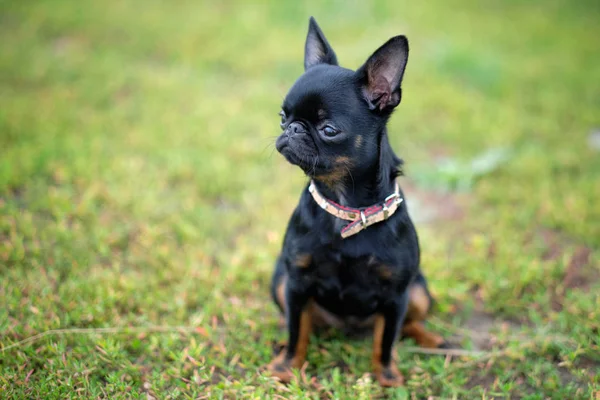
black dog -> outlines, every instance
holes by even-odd
[[[311,179],[290,220],[272,282],[272,295],[279,308],[285,313],[289,335],[288,345],[269,366],[271,373],[287,383],[293,376],[290,369],[301,367],[305,359],[309,337],[313,326],[329,325],[345,329],[372,328],[374,336],[372,361],[377,380],[384,386],[399,386],[404,381],[393,360],[393,346],[400,333],[413,338],[423,347],[440,347],[445,343],[442,338],[425,330],[422,323],[432,303],[425,279],[419,268],[419,247],[417,235],[396,182],[401,161],[394,153],[388,141],[386,123],[401,99],[401,83],[408,57],[408,40],[403,36],[393,37],[376,51],[357,72],[338,66],[336,55],[315,21],[311,17],[305,48],[305,72],[292,87],[282,106],[281,125],[283,132],[276,142],[277,150],[291,163],[299,166]]]

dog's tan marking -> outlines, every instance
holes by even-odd
[[[420,321],[425,319],[430,307],[430,300],[426,293],[422,285],[414,284],[409,289],[409,302],[407,314],[407,320],[414,321]]]
[[[381,264],[376,267],[377,269],[377,273],[379,277],[385,280],[389,280],[393,277],[394,273],[394,269],[392,267],[382,264]]]
[[[293,374],[290,368],[300,368],[304,363],[306,357],[310,336],[312,330],[313,310],[314,304],[311,299],[301,314],[300,320],[299,335],[294,355],[291,359],[287,359],[287,353],[286,349],[282,350],[272,362],[267,367],[271,374],[283,382],[290,382],[293,377]]]
[[[335,163],[339,165],[351,166],[351,161],[349,157],[345,156],[340,156],[335,158]]]
[[[326,118],[327,114],[325,110],[323,109],[318,109],[317,112],[317,116],[319,120],[324,120]]]
[[[327,174],[315,176],[314,179],[328,186],[329,188],[333,189],[341,182],[348,172],[343,168],[336,168]]]
[[[276,294],[277,300],[282,309],[283,309],[284,313],[286,312],[286,306],[285,295],[287,280],[287,275],[284,275],[280,280],[276,288]]]
[[[388,387],[397,387],[403,385],[403,377],[398,370],[394,361],[395,357],[392,357],[392,360],[388,366],[383,365],[381,361],[383,338],[385,326],[385,318],[379,314],[375,317],[373,335],[373,342],[372,361],[374,373],[381,386]]]
[[[381,361],[382,347],[383,336],[385,325],[385,318],[381,315],[376,315],[374,323],[373,338],[372,361],[373,366],[375,374],[377,374],[381,372],[383,368]]]
[[[380,385],[384,387],[398,387],[403,386],[404,382],[404,378],[398,369],[393,360],[388,367],[383,369],[380,373],[376,374],[376,377]]]
[[[319,181],[326,185],[330,188],[333,189],[347,176],[352,165],[352,162],[350,158],[346,156],[338,156],[334,160],[335,167],[328,173],[323,175],[315,176],[314,179]]]
[[[307,253],[303,253],[296,256],[294,263],[294,267],[295,266],[299,268],[305,268],[309,267],[312,261],[312,257],[311,254]]]
[[[301,314],[300,325],[300,331],[298,341],[296,348],[295,355],[291,362],[291,366],[295,368],[300,368],[304,362],[306,357],[311,332],[312,332],[313,309],[314,305],[311,299]]]
[[[285,347],[276,357],[267,367],[267,368],[271,375],[277,378],[281,381],[285,383],[289,383],[293,377],[293,373],[287,365],[286,354]]]
[[[402,331],[403,335],[415,339],[418,345],[425,348],[437,348],[441,346],[445,342],[442,337],[426,330],[422,322],[418,321],[411,321],[403,326]]]

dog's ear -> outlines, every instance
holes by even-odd
[[[409,49],[408,44],[408,39],[404,36],[396,36],[391,39],[373,53],[364,65],[357,71],[362,87],[363,94],[371,110],[391,110],[399,104],[401,99],[401,83],[407,62]]]
[[[329,44],[323,33],[312,16],[309,21],[309,27],[305,45],[305,49],[304,66],[306,70],[318,64],[324,64],[338,65],[337,59],[335,53]]]

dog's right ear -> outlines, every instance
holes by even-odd
[[[304,68],[307,70],[312,67],[319,64],[323,64],[338,65],[337,59],[335,53],[329,44],[323,33],[312,16],[309,21],[309,27],[305,47]]]

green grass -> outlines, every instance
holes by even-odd
[[[22,2],[2,0],[0,10],[0,348],[49,329],[74,328],[177,326],[197,327],[194,332],[53,335],[0,353],[0,398],[379,398],[461,398],[596,399],[600,390],[600,206],[600,152],[589,147],[587,136],[600,127],[600,58],[598,47],[600,6],[595,1],[495,2],[344,2],[272,3],[175,1]],[[400,369],[408,379],[406,389],[383,390],[369,380],[370,340],[350,340],[331,332],[311,342],[308,366],[297,382],[283,387],[261,372],[285,334],[268,294],[270,275],[286,223],[306,179],[273,150],[281,99],[302,69],[303,45],[309,14],[316,17],[345,66],[356,68],[390,36],[405,33],[412,43],[402,102],[390,125],[392,143],[407,165],[408,202],[420,211],[417,194],[443,210],[452,205],[460,210],[451,221],[443,218],[418,224],[423,250],[423,266],[439,304],[430,325],[467,349],[481,347],[494,353],[485,358],[429,356],[405,351],[410,342],[397,345]],[[511,156],[483,173],[468,171],[470,160],[502,147]],[[462,180],[461,194],[440,194],[435,191]],[[435,162],[442,154],[459,166],[449,173]]]

